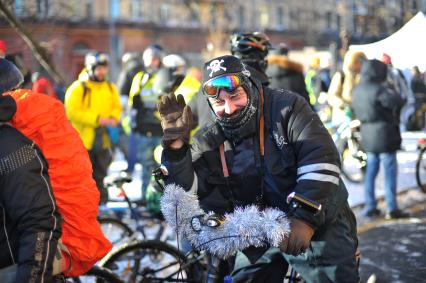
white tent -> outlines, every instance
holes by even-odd
[[[426,69],[426,16],[421,12],[419,12],[399,30],[390,36],[380,41],[374,43],[362,45],[351,45],[349,50],[363,51],[369,59],[376,59],[380,60],[384,52],[392,57],[392,64],[399,69],[404,70],[410,69],[414,66],[418,66],[423,73]]]

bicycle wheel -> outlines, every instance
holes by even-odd
[[[354,144],[354,149],[350,150],[348,144],[346,140],[339,143],[337,147],[342,157],[342,161],[341,168],[343,176],[345,176],[347,180],[353,183],[359,183],[363,182],[365,174],[366,165],[366,161],[367,157],[365,152],[361,148],[357,141],[353,140]]]
[[[109,270],[105,268],[97,266],[93,266],[87,273],[79,277],[75,277],[71,278],[72,282],[77,283],[124,283],[119,277]]]
[[[174,247],[164,242],[153,240],[142,241],[124,244],[101,261],[101,265],[111,270],[126,282],[202,282],[201,278],[202,268],[197,259],[186,260],[183,254]]]
[[[416,163],[416,177],[417,183],[421,190],[425,193],[426,193],[426,147],[425,147],[421,149]]]
[[[124,242],[127,239],[132,236],[134,232],[133,231],[129,226],[118,219],[114,218],[106,217],[98,217],[98,220],[100,224],[102,230],[106,238],[115,246],[119,245],[119,244]]]

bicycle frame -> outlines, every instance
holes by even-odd
[[[148,238],[146,234],[144,226],[141,222],[144,220],[156,218],[148,213],[147,211],[145,216],[143,211],[141,211],[139,205],[136,203],[131,201],[128,196],[124,188],[124,184],[129,182],[129,179],[124,178],[120,178],[114,182],[110,185],[116,186],[120,191],[129,209],[130,215],[130,219],[134,219],[136,226],[135,231],[140,233],[144,239]],[[160,221],[160,227],[153,238],[160,240],[163,235],[166,228],[166,224]],[[137,233],[133,233],[129,240],[130,241],[137,240]],[[144,205],[144,203],[141,204]]]

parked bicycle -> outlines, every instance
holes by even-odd
[[[337,126],[326,125],[331,135],[342,158],[342,162],[341,167],[342,173],[348,181],[355,183],[361,183],[364,179],[367,162],[367,154],[363,149],[361,143],[360,124],[362,123],[358,120],[348,120]]]
[[[163,239],[164,241],[166,225],[163,220],[161,213],[155,209],[151,208],[152,204],[145,201],[132,201],[128,196],[124,187],[124,185],[131,182],[133,180],[126,174],[120,174],[112,179],[107,185],[108,188],[114,187],[120,191],[120,196],[122,196],[126,205],[117,207],[108,208],[102,212],[98,219],[101,225],[101,229],[114,246],[116,246],[124,242],[137,240],[139,238],[145,239],[149,238],[158,240]],[[112,212],[113,216],[109,216]],[[132,222],[132,225],[127,224]]]

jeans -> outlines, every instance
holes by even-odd
[[[396,195],[397,181],[397,165],[396,152],[381,153],[377,153],[367,152],[367,164],[365,178],[365,194],[366,212],[376,209],[375,186],[375,180],[380,168],[380,162],[382,162],[384,169],[384,179],[385,199],[388,210],[391,211],[397,209]]]
[[[153,168],[155,170],[156,163],[154,159],[154,150],[161,142],[161,137],[153,136],[149,137],[145,135],[137,133],[133,133],[133,144],[131,148],[129,145],[129,156],[135,156],[135,163],[137,162],[141,163],[142,167],[142,172],[141,177],[142,181],[141,194],[142,198],[145,198],[147,188],[149,184],[151,177]],[[137,152],[132,152],[135,150]]]

